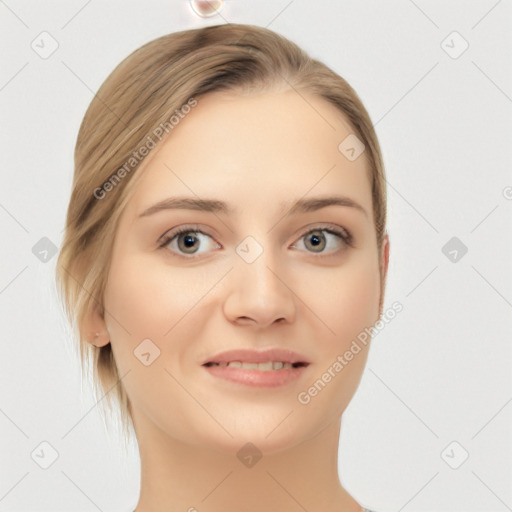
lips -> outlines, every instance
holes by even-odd
[[[269,349],[264,351],[246,350],[241,349],[223,352],[210,357],[201,366],[212,376],[225,382],[230,381],[230,387],[234,384],[256,388],[275,388],[288,385],[298,381],[308,371],[306,367],[312,364],[305,356],[287,349]]]
[[[210,357],[201,364],[204,366],[211,366],[215,363],[228,363],[237,361],[243,363],[257,363],[274,362],[291,363],[294,367],[307,366],[311,363],[306,357],[291,350],[287,349],[270,349],[263,351],[258,351],[246,349],[238,349],[223,352]]]

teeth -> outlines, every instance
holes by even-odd
[[[293,368],[292,363],[275,362],[253,363],[245,363],[238,361],[234,361],[227,363],[212,363],[212,365],[225,367],[226,366],[241,368],[246,369],[256,369],[260,371],[268,371],[284,369],[289,369]]]

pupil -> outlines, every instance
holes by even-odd
[[[313,248],[318,248],[320,244],[321,245],[323,237],[316,234],[311,234],[309,240],[309,242]]]
[[[185,234],[181,239],[184,247],[182,248],[186,249],[193,248],[194,244],[196,243],[195,236],[189,234]]]

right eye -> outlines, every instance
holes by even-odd
[[[187,255],[194,258],[196,254],[201,254],[197,250],[198,246],[201,245],[201,240],[205,240],[209,239],[213,241],[212,237],[195,226],[183,226],[173,230],[163,236],[159,244],[159,248],[170,248],[171,252],[175,252],[179,256],[187,257]],[[222,247],[215,241],[217,248]],[[198,236],[199,233],[202,236]]]

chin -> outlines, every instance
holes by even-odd
[[[241,425],[237,428],[227,428],[232,437],[230,437],[221,427],[213,436],[210,430],[210,435],[202,436],[201,444],[205,447],[224,453],[234,454],[256,451],[268,456],[289,450],[310,438],[315,436],[318,432],[309,432],[305,430],[305,425],[303,424],[295,429],[290,430],[290,426],[279,425],[279,423],[254,425],[248,428]]]

